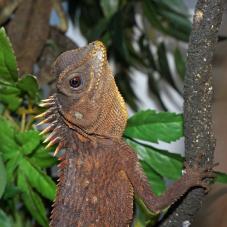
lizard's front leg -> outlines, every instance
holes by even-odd
[[[208,185],[204,180],[204,178],[214,177],[212,170],[212,168],[208,169],[202,169],[197,165],[191,167],[187,164],[183,175],[181,178],[168,188],[166,192],[162,196],[157,196],[152,192],[149,184],[146,177],[143,172],[140,166],[139,161],[134,151],[125,143],[121,148],[120,152],[121,160],[123,164],[124,171],[125,171],[134,189],[134,191],[144,202],[148,209],[152,211],[157,213],[164,209],[172,204],[188,191],[191,187],[199,186],[203,187],[207,189]]]

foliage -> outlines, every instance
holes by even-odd
[[[122,1],[118,0],[108,0],[92,1],[88,0],[78,1],[68,0],[69,5],[68,10],[72,20],[79,27],[83,34],[89,42],[98,39],[102,40],[108,48],[109,57],[115,64],[115,68],[116,80],[119,88],[125,99],[132,109],[137,110],[138,99],[131,86],[131,82],[133,78],[133,69],[136,69],[145,74],[148,80],[149,90],[159,103],[161,108],[165,110],[167,109],[161,97],[159,88],[163,80],[181,95],[182,87],[178,88],[170,68],[167,54],[170,53],[174,56],[176,69],[178,75],[182,80],[185,70],[184,58],[181,52],[179,43],[188,41],[191,28],[191,24],[185,7],[183,1],[179,0],[170,1],[166,0],[143,0],[145,1],[126,0]],[[167,38],[173,38],[176,44],[174,48],[170,49],[166,49],[165,42]]]
[[[3,28],[0,31],[0,136],[1,145],[0,153],[0,226],[6,227],[17,226],[32,226],[34,221],[41,226],[48,226],[48,218],[50,209],[50,205],[55,196],[55,180],[51,173],[50,168],[56,164],[57,160],[51,156],[51,150],[44,148],[41,137],[34,126],[34,115],[41,111],[37,104],[40,100],[38,86],[35,78],[31,75],[25,75],[19,79],[16,60],[10,43]],[[174,113],[163,112],[159,113],[152,110],[140,111],[129,119],[124,135],[129,145],[133,147],[138,154],[143,168],[148,178],[150,184],[154,192],[158,195],[162,194],[166,188],[165,179],[175,180],[180,178],[183,164],[183,158],[179,155],[155,148],[152,143],[157,143],[162,140],[169,143],[179,139],[183,136],[182,123],[182,116]],[[137,208],[135,226],[145,226],[154,222],[159,217],[151,215],[146,209],[141,201],[137,199]],[[106,18],[103,23],[115,23],[119,14],[123,15],[130,4],[122,5],[122,11],[119,10],[117,16],[113,5],[109,11],[108,1],[103,1],[101,6]],[[227,183],[227,178],[226,174],[220,173],[217,179],[223,183]],[[157,23],[155,26],[160,26],[166,32],[164,24]],[[166,6],[166,1],[154,1],[157,5],[160,2]],[[164,46],[160,44],[159,53],[163,52]],[[183,31],[179,30],[178,36],[183,38]],[[124,41],[121,45],[131,45]],[[152,4],[144,0],[144,4]],[[166,11],[171,10],[167,6]],[[177,59],[180,53],[176,53]]]
[[[31,75],[25,75],[19,79],[15,57],[10,43],[3,28],[0,31],[0,101],[1,112],[0,121],[0,139],[1,143],[0,154],[0,196],[1,200],[0,213],[0,226],[20,226],[20,223],[25,224],[21,218],[26,217],[29,212],[38,223],[43,226],[48,226],[48,221],[46,205],[48,200],[54,200],[56,186],[54,181],[47,173],[49,167],[57,162],[50,154],[50,150],[45,149],[42,143],[42,138],[33,126],[33,115],[39,112],[37,104],[39,100],[39,94],[37,80]],[[31,226],[31,219],[28,219],[28,226]]]
[[[125,131],[125,136],[148,141],[150,142],[157,143],[159,139],[160,140],[167,142],[175,141],[181,137],[183,133],[182,119],[182,115],[178,114],[165,112],[161,112],[157,113],[156,111],[152,110],[148,110],[146,111],[141,111],[136,114],[129,119],[127,123],[127,127]]]

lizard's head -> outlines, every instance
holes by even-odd
[[[65,52],[58,57],[53,65],[52,70],[53,74],[57,77],[57,93],[45,102],[44,106],[49,106],[52,110],[53,114],[59,113],[59,115],[65,124],[70,128],[86,135],[91,136],[96,135],[106,137],[112,137],[117,138],[121,137],[127,120],[127,113],[125,104],[117,88],[109,65],[107,59],[106,48],[100,41],[96,41],[84,47]]]

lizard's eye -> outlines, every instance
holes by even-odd
[[[70,86],[75,89],[80,87],[82,83],[80,76],[76,76],[71,79],[69,81]]]

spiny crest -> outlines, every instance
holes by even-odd
[[[62,149],[64,145],[63,138],[63,133],[64,133],[62,121],[61,120],[58,111],[57,112],[56,100],[55,96],[51,96],[47,99],[41,100],[40,107],[46,107],[48,108],[45,112],[40,114],[35,117],[36,119],[43,118],[45,119],[43,120],[37,124],[37,126],[45,124],[49,125],[43,129],[44,130],[40,132],[40,135],[47,134],[45,133],[51,132],[44,141],[43,143],[49,142],[46,147],[47,148],[48,148],[55,144],[58,144],[57,148],[55,149],[54,156],[56,156],[58,152]]]

